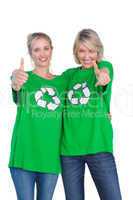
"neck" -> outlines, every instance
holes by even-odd
[[[34,69],[34,73],[35,72],[39,74],[49,74],[49,67],[37,67]]]
[[[92,65],[90,66],[82,66],[82,69],[88,69],[94,67]]]

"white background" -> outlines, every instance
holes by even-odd
[[[124,200],[132,200],[133,196],[132,182],[133,176],[133,172],[132,168],[133,162],[132,150],[133,144],[133,69],[132,59],[133,53],[133,39],[132,18],[133,18],[131,1],[129,0],[118,1],[114,0],[109,1],[105,0],[92,0],[94,1],[84,0],[80,1],[74,0],[61,0],[55,1],[49,0],[27,1],[29,0],[17,1],[19,0],[9,1],[5,0],[0,6],[0,79],[0,200],[15,200],[16,198],[14,187],[10,175],[8,167],[8,163],[10,148],[11,135],[16,113],[16,106],[12,103],[10,84],[10,76],[12,71],[19,66],[19,60],[22,55],[25,59],[25,70],[31,69],[31,64],[27,53],[26,44],[26,37],[28,33],[40,31],[45,32],[50,35],[53,41],[54,48],[51,68],[54,73],[60,73],[66,69],[66,68],[75,66],[72,53],[72,48],[74,39],[78,31],[84,28],[91,28],[97,31],[100,36],[105,48],[105,58],[113,62],[115,75],[113,86],[113,93],[111,106],[111,110],[113,118],[112,121],[114,129],[114,151],[116,159],[122,194]],[[87,168],[86,167],[85,186],[86,199],[98,200],[99,198]],[[54,200],[65,200],[61,178],[60,177],[54,195]]]

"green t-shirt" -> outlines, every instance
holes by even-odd
[[[13,101],[18,103],[17,109],[17,113],[16,120],[13,132],[11,147],[11,152],[10,156],[9,167],[15,167],[38,172],[50,173],[54,173],[58,174],[61,170],[60,163],[60,144],[61,140],[62,120],[62,113],[64,106],[64,98],[65,82],[63,76],[57,76],[51,80],[45,79],[37,75],[32,72],[28,72],[29,76],[28,81],[24,85],[21,90],[17,93],[13,90]]]
[[[92,154],[100,152],[112,152],[113,150],[112,144],[113,132],[111,122],[107,114],[110,112],[110,107],[111,89],[113,77],[113,71],[112,64],[106,61],[100,61],[98,64],[99,69],[104,67],[108,69],[111,79],[110,83],[105,86],[100,86],[96,87],[95,85],[97,81],[95,73],[93,67],[86,69],[82,69],[82,67],[73,68],[68,70],[63,73],[64,78],[68,81],[68,90],[67,94],[66,105],[63,116],[64,116],[62,143],[61,150],[61,154],[70,156],[75,155],[81,155]]]

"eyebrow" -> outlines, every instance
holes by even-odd
[[[47,45],[42,47],[44,47],[47,48],[45,47],[49,48],[51,46]],[[31,47],[35,49],[37,48],[41,48],[39,47]]]

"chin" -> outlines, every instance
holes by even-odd
[[[46,63],[42,63],[38,65],[40,68],[47,68],[48,66],[48,64]]]
[[[92,67],[92,64],[88,64],[90,65],[83,65],[84,68],[88,68]]]

